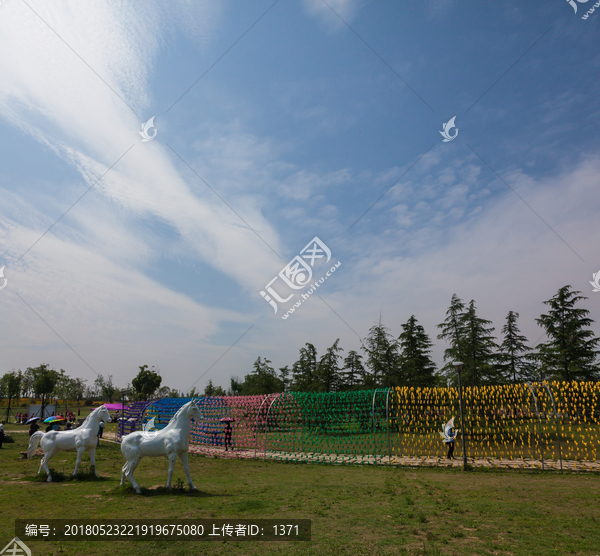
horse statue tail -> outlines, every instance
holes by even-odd
[[[30,460],[35,453],[41,439],[45,433],[40,431],[36,431],[31,437],[27,451],[27,458]]]

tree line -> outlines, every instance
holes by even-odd
[[[433,342],[413,314],[401,327],[402,331],[397,337],[380,321],[371,327],[358,352],[351,349],[344,357],[339,338],[320,357],[313,343],[306,343],[300,350],[297,362],[276,371],[268,358],[258,357],[253,365],[253,370],[242,378],[232,377],[227,391],[209,381],[203,392],[194,387],[187,392],[163,386],[159,368],[142,365],[134,379],[124,387],[127,400],[146,400],[170,397],[184,397],[267,394],[285,391],[328,392],[404,386],[421,387],[455,385],[457,378],[452,362],[463,362],[462,379],[465,385],[476,386],[559,379],[567,381],[599,380],[600,372],[597,362],[599,340],[589,328],[594,321],[588,317],[589,311],[576,305],[587,299],[568,285],[559,289],[556,295],[544,303],[549,309],[536,320],[548,340],[532,347],[521,333],[518,325],[519,313],[508,311],[500,338],[495,337],[492,322],[479,316],[474,299],[467,303],[454,294],[436,338],[445,341],[448,346],[444,353],[444,365],[438,369],[431,358]],[[0,378],[0,398],[8,401],[9,410],[13,400],[24,397],[40,399],[45,406],[51,399],[82,401],[104,400],[110,402],[121,399],[121,389],[114,384],[112,375],[99,375],[89,386],[85,379],[69,377],[63,369],[57,371],[44,364],[37,367],[6,373]]]
[[[585,381],[600,379],[597,348],[600,341],[589,328],[594,321],[588,317],[589,311],[576,305],[587,299],[568,285],[563,287],[550,299],[543,302],[549,309],[536,320],[548,340],[532,347],[521,333],[518,324],[519,313],[508,311],[500,338],[495,337],[492,322],[479,316],[475,301],[465,302],[454,293],[442,323],[438,324],[437,339],[445,341],[448,346],[444,353],[444,364],[439,370],[431,358],[433,342],[413,314],[402,326],[402,332],[396,337],[381,321],[372,327],[362,343],[361,353],[352,350],[344,357],[338,340],[319,357],[313,344],[307,343],[300,350],[298,360],[290,366],[281,367],[277,373],[268,359],[259,356],[253,365],[253,370],[241,380],[232,376],[228,395],[254,395],[285,391],[328,392],[404,386],[421,387],[456,385],[457,377],[453,362],[463,362],[462,383],[468,386],[476,386],[548,380]]]

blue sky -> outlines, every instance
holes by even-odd
[[[592,3],[577,3],[578,13],[564,0],[541,2],[460,3],[450,0],[416,3],[303,0],[271,2],[54,2],[7,0],[0,7],[0,49],[11,54],[0,59],[0,261],[9,283],[0,293],[2,324],[0,372],[46,363],[92,381],[97,374],[112,374],[120,385],[131,380],[141,364],[158,365],[167,385],[182,389],[212,381],[227,387],[231,375],[244,376],[259,354],[279,366],[293,363],[303,343],[313,342],[321,353],[339,337],[344,350],[360,349],[360,340],[380,317],[396,336],[413,313],[434,339],[452,294],[476,300],[481,316],[493,320],[498,333],[509,310],[520,312],[520,327],[533,343],[542,335],[534,320],[543,310],[542,302],[567,283],[591,298],[584,304],[598,321],[598,295],[588,282],[600,268],[598,214],[600,63],[597,56],[600,12],[581,19]],[[275,314],[259,293],[316,236],[342,265],[287,319],[280,318],[304,290]],[[157,135],[151,142],[141,142],[140,126],[154,115]],[[442,143],[441,126],[455,115],[459,136]],[[322,277],[329,266],[319,259],[312,270],[314,278]],[[434,358],[440,365],[445,344],[435,341]]]

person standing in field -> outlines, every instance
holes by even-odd
[[[99,441],[101,437],[102,439],[104,425],[104,421],[102,419],[99,424],[99,429],[97,434],[98,440],[97,446],[98,445],[99,447],[100,443]]]
[[[440,432],[441,437],[442,435],[443,442],[448,444],[448,451],[447,458],[454,461],[454,444],[456,437],[456,433],[454,430],[454,417],[444,426],[444,432]]]
[[[0,424],[0,449],[2,449],[2,445],[4,440],[5,433],[4,431],[4,427],[5,421],[2,421]]]
[[[226,423],[226,427],[224,433],[224,437],[225,451],[228,451],[228,446],[230,447],[233,452],[232,441],[232,429],[231,424],[228,420]]]

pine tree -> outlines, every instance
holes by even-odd
[[[422,325],[419,325],[417,319],[412,315],[406,323],[401,325],[404,331],[399,337],[400,347],[400,381],[402,386],[424,387],[433,386],[436,381],[434,374],[436,367],[430,357],[432,344]]]
[[[444,340],[451,346],[445,350],[443,359],[446,364],[441,371],[447,375],[453,376],[455,371],[452,363],[455,361],[461,361],[464,359],[462,342],[464,338],[463,328],[464,326],[464,318],[465,306],[463,301],[455,294],[453,294],[450,306],[447,311],[445,321],[436,326],[443,331],[437,337],[437,339]]]
[[[330,392],[339,390],[341,383],[339,360],[343,357],[337,353],[343,351],[339,346],[339,337],[329,349],[328,347],[326,354],[321,357],[318,364],[315,378],[316,386],[316,390],[322,392]]]
[[[502,329],[504,339],[500,347],[498,358],[501,364],[502,370],[507,379],[515,383],[525,380],[530,379],[533,372],[532,359],[531,352],[533,349],[526,345],[527,338],[521,334],[517,322],[518,314],[510,310],[506,318],[506,323]]]
[[[367,354],[367,363],[370,373],[367,377],[367,382],[364,387],[370,388],[384,386],[397,386],[399,381],[399,368],[398,345],[397,340],[392,337],[388,328],[383,325],[380,318],[379,323],[371,328],[365,342],[366,344],[363,348]]]
[[[342,377],[343,389],[348,390],[352,390],[365,381],[365,369],[362,363],[362,356],[352,349],[344,360],[344,367],[342,371]]]
[[[317,367],[317,351],[313,344],[306,343],[304,347],[300,349],[300,359],[294,363],[292,368],[293,382],[293,386],[296,391],[303,392],[310,392],[315,391],[315,382]]]
[[[287,365],[285,366],[280,368],[279,371],[279,378],[283,386],[283,391],[289,391],[291,384],[290,374],[290,370]]]
[[[464,364],[462,374],[465,385],[478,386],[487,383],[497,383],[501,381],[501,376],[494,364],[495,354],[497,346],[491,333],[495,330],[491,325],[491,321],[477,317],[475,303],[472,299],[462,319],[462,329],[464,340],[460,341]]]
[[[594,321],[587,317],[589,311],[585,309],[575,308],[575,304],[586,299],[579,291],[570,291],[571,285],[566,285],[558,290],[557,294],[543,304],[550,306],[549,314],[543,314],[535,321],[545,330],[549,340],[539,346],[539,356],[546,376],[567,381],[578,380],[594,380],[598,378],[599,372],[596,362],[598,354],[597,347],[600,339],[594,337],[593,331],[587,329]]]

